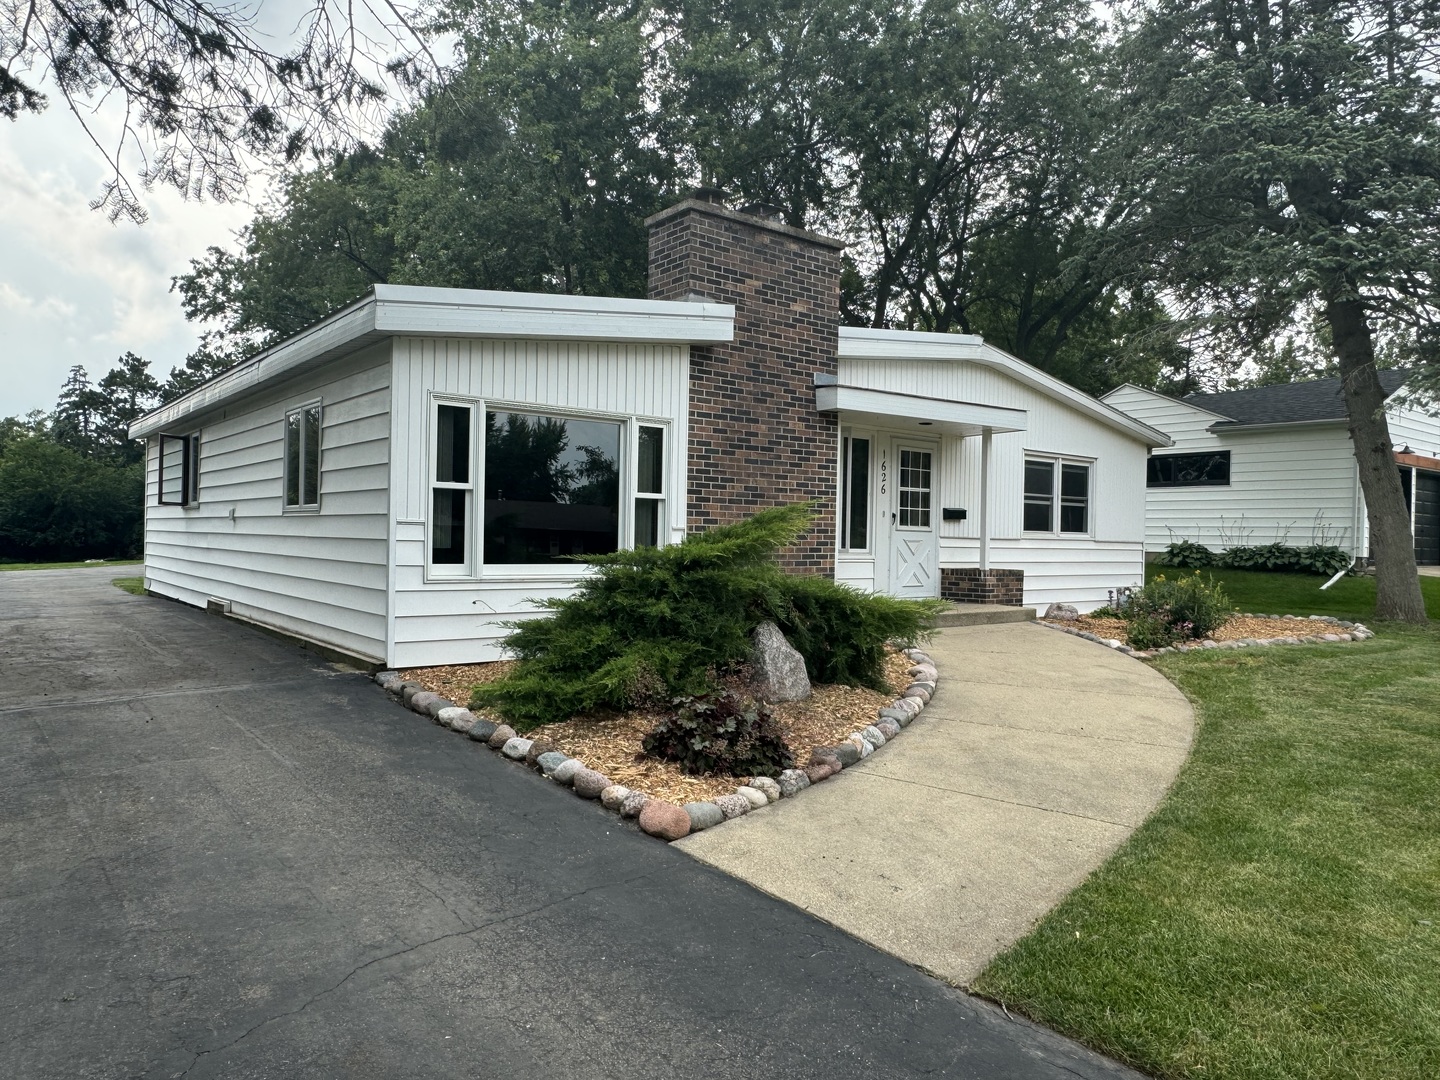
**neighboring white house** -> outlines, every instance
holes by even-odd
[[[1147,475],[1147,551],[1156,552],[1177,539],[1198,542],[1217,550],[1239,545],[1281,542],[1297,545],[1333,543],[1359,558],[1369,557],[1367,516],[1337,377],[1274,386],[1173,398],[1127,384],[1103,396],[1105,402],[1172,436],[1174,447],[1151,455]],[[1440,419],[1392,398],[1406,381],[1404,371],[1381,371],[1381,384],[1387,395],[1386,413],[1396,460],[1410,509],[1417,563],[1440,563]]]
[[[1143,574],[1145,458],[1165,435],[973,338],[838,327],[838,244],[707,200],[690,200],[652,220],[652,277],[690,300],[631,300],[377,285],[369,295],[136,422],[130,435],[147,440],[146,587],[154,593],[221,610],[372,662],[408,667],[495,659],[506,621],[535,614],[534,599],[564,595],[584,571],[566,556],[678,541],[688,532],[777,503],[812,497],[823,510],[813,536],[790,556],[791,565],[896,595],[1039,604],[1061,599],[1092,608]],[[804,280],[830,307],[824,311],[795,282]]]

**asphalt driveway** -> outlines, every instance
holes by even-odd
[[[251,629],[160,599],[128,596],[108,584],[116,569],[0,573],[0,1075],[25,1080],[53,1077],[660,1077],[1114,1077],[1134,1075],[1056,1036],[1007,1016],[639,832],[527,771],[402,710],[366,679]],[[874,911],[876,920],[904,920],[897,909]],[[854,829],[885,829],[885,821],[855,821]]]

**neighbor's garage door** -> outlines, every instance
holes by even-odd
[[[1416,562],[1422,565],[1440,565],[1440,473],[1416,469],[1414,473],[1414,526]]]

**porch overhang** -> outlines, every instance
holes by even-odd
[[[1025,410],[960,401],[925,397],[897,392],[841,385],[837,384],[817,384],[815,391],[817,412],[843,412],[847,421],[868,426],[891,428],[919,428],[928,432],[965,436],[1026,430],[1028,417]]]

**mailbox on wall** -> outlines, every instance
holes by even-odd
[[[966,519],[967,513],[964,508],[951,508],[947,507],[942,509],[942,521],[962,521]]]

